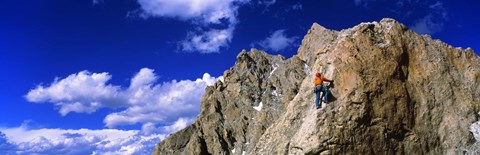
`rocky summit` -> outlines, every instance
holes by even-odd
[[[362,23],[352,28],[339,31],[329,30],[315,23],[303,39],[297,55],[287,59],[279,55],[271,55],[256,49],[240,52],[233,67],[224,72],[224,81],[219,81],[212,86],[207,87],[201,102],[200,113],[194,122],[186,128],[171,135],[156,146],[151,154],[265,154],[457,154],[480,154],[480,86],[480,57],[471,49],[455,48],[439,40],[435,40],[427,35],[419,35],[400,23],[392,19],[384,19],[379,22]],[[335,80],[331,89],[331,100],[321,109],[315,109],[315,95],[312,91],[315,72]]]

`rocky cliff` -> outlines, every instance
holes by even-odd
[[[384,19],[380,22],[362,23],[352,28],[340,31],[329,30],[317,24],[313,25],[304,38],[296,56],[288,59],[278,55],[274,56],[255,49],[238,54],[235,65],[224,73],[224,81],[219,81],[213,86],[207,87],[201,103],[201,111],[192,125],[170,136],[156,146],[152,154],[465,154],[475,154],[479,145],[480,133],[479,113],[480,109],[480,58],[470,49],[455,48],[429,36],[420,36],[405,26],[392,19]],[[320,72],[328,78],[335,79],[331,100],[323,109],[314,108],[315,95],[311,91],[315,72]]]

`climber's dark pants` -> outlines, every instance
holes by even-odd
[[[317,107],[321,107],[320,98],[320,92],[323,92],[324,99],[323,101],[327,102],[328,100],[328,98],[329,92],[327,88],[319,85],[320,86],[316,86],[315,88],[316,98],[316,105]]]

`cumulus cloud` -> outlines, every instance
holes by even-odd
[[[228,47],[228,44],[231,40],[233,36],[234,27],[230,26],[229,28],[225,29],[213,29],[206,32],[191,32],[188,36],[187,34],[187,39],[181,42],[181,46],[182,50],[191,52],[194,51],[198,51],[202,53],[212,53],[217,52],[219,51],[221,47]]]
[[[206,24],[211,23],[221,23],[220,19],[236,20],[235,14],[237,2],[241,4],[242,0],[139,0],[137,1],[140,6],[144,17],[168,17],[177,18],[183,20],[196,19],[200,20]]]
[[[293,36],[291,37],[287,37],[284,32],[286,31],[283,29],[281,29],[274,32],[264,40],[257,42],[255,42],[251,45],[253,45],[257,44],[263,48],[275,51],[277,52],[281,50],[285,49],[293,44],[294,42],[298,37]]]
[[[97,130],[80,129],[78,130],[50,129],[27,130],[22,128],[11,128],[7,129],[1,129],[7,136],[11,146],[4,151],[14,152],[17,154],[147,154],[151,152],[156,144],[166,137],[166,135],[159,134],[145,135],[139,135],[139,131],[133,130],[128,131],[111,129]]]
[[[168,133],[172,133],[180,130],[188,126],[193,120],[193,119],[184,118],[180,118],[172,125],[163,127],[164,132]]]
[[[240,6],[249,2],[249,0],[169,0],[136,0],[140,6],[140,11],[137,11],[140,16],[145,18],[154,17],[160,17],[173,18],[185,21],[190,20],[197,27],[202,27],[199,29],[189,31],[186,39],[180,42],[180,49],[184,51],[197,51],[203,53],[207,53],[218,52],[221,47],[227,47],[233,36],[233,32],[238,22],[237,15],[237,11]],[[210,28],[211,25],[221,26],[223,28]]]
[[[124,107],[125,109],[121,111],[108,114],[104,120],[105,125],[111,128],[120,125],[128,125],[140,123],[172,123],[179,118],[185,118],[190,119],[196,117],[199,111],[200,100],[206,86],[211,85],[218,80],[222,79],[222,77],[217,78],[213,77],[206,73],[201,78],[194,80],[175,80],[158,84],[156,83],[157,77],[152,69],[143,68],[131,79],[129,88],[123,88],[107,83],[112,77],[107,73],[91,73],[87,71],[83,71],[69,76],[63,79],[56,78],[49,86],[44,86],[40,85],[32,90],[25,96],[28,101],[38,103],[50,102],[59,108],[59,114],[65,115],[71,112],[84,113],[91,113],[101,108],[113,108]]]
[[[128,130],[106,129],[97,130],[83,129],[49,129],[45,128],[39,129],[30,129],[25,126],[10,128],[0,128],[0,153],[3,154],[150,154],[155,145],[172,133],[184,128],[191,123],[190,119],[181,118],[169,126],[157,127],[152,123],[148,123],[144,124],[141,130]]]
[[[448,20],[448,14],[442,2],[438,1],[437,2],[433,4],[428,7],[429,11],[429,13],[424,17],[416,21],[414,25],[410,27],[414,30],[414,31],[420,34],[433,34],[441,31],[443,28],[444,23]]]
[[[139,122],[143,123],[152,122],[156,123],[161,122],[171,122],[181,117],[192,118],[196,116],[199,112],[200,100],[206,86],[209,85],[213,85],[215,81],[219,79],[212,77],[208,74],[204,74],[202,78],[194,81],[186,80],[178,81],[174,80],[170,82],[159,85],[153,85],[151,81],[135,87],[130,87],[126,94],[130,104],[126,110],[120,112],[112,113],[106,116],[104,123],[109,127],[113,127],[117,125],[125,125],[134,124]],[[133,78],[132,82],[133,84],[135,79],[154,79],[153,70],[146,69],[142,69],[142,71]],[[143,72],[150,72],[145,74],[140,74]]]
[[[82,71],[78,73],[70,75],[63,79],[55,78],[54,82],[48,87],[40,85],[26,94],[26,99],[31,102],[39,103],[44,102],[48,102],[55,103],[56,106],[60,108],[59,111],[63,116],[70,112],[89,113],[96,111],[98,109],[106,106],[111,107],[118,107],[126,104],[119,98],[121,98],[119,93],[120,87],[107,84],[105,83],[111,79],[111,75],[107,73],[91,73],[87,71]]]
[[[15,145],[16,144],[13,144],[9,141],[8,140],[5,134],[4,133],[0,131],[0,154],[15,154],[15,150],[17,149]]]

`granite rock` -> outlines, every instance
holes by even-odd
[[[287,59],[279,55],[270,55],[265,52],[254,49],[240,52],[234,66],[224,73],[224,81],[219,81],[213,86],[207,87],[201,103],[201,111],[192,125],[168,137],[157,145],[152,154],[465,154],[478,154],[480,126],[479,118],[480,104],[480,57],[471,49],[455,48],[439,40],[435,40],[427,35],[419,35],[393,19],[384,19],[379,22],[362,23],[352,28],[339,31],[329,30],[315,23],[304,38],[296,56]],[[315,95],[311,92],[315,72],[319,72],[328,78],[334,79],[331,100],[321,109],[316,109],[314,105]]]

